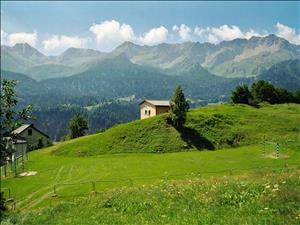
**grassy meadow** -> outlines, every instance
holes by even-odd
[[[56,204],[49,204],[44,207],[28,212],[14,213],[4,217],[5,224],[29,224],[33,225],[44,224],[159,224],[263,224],[300,224],[300,171],[288,169],[280,172],[258,173],[244,175],[186,179],[177,181],[164,181],[154,185],[148,185],[115,189],[86,196],[82,196],[72,199],[62,197],[60,202]]]
[[[151,153],[160,152],[174,152],[194,150],[208,149],[212,150],[216,149],[229,148],[246,145],[251,145],[261,143],[264,137],[269,141],[278,142],[285,145],[295,150],[300,149],[299,132],[300,134],[300,106],[296,104],[266,105],[259,108],[255,108],[247,105],[233,105],[227,104],[223,105],[193,109],[187,114],[187,121],[185,129],[177,130],[166,122],[167,115],[161,115],[141,121],[140,120],[115,126],[105,132],[87,136],[62,143],[53,147],[53,153],[57,155],[72,156],[91,156],[112,153],[120,153],[131,152],[136,153],[147,152]]]
[[[190,110],[186,126],[183,130],[176,130],[165,122],[166,115],[116,126],[104,132],[60,143],[51,147],[31,152],[25,166],[25,171],[36,171],[37,175],[2,179],[2,187],[11,189],[11,197],[15,200],[16,209],[5,215],[2,224],[298,224],[300,216],[299,170],[300,160],[300,145],[299,136],[300,106],[295,104],[285,104],[283,105],[267,105],[257,108],[241,105],[224,105]],[[278,160],[277,158],[275,144],[280,143]],[[262,141],[264,136],[270,144],[263,145]],[[9,193],[5,190],[6,198]]]

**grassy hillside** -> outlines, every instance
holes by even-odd
[[[62,143],[55,146],[30,153],[25,165],[25,171],[35,171],[36,175],[11,178],[7,178],[1,181],[2,187],[11,189],[11,197],[16,201],[16,211],[3,217],[7,224],[158,224],[230,224],[297,224],[300,217],[299,168],[300,161],[299,140],[299,105],[287,104],[283,105],[265,105],[258,109],[242,105],[238,106],[224,105],[191,110],[188,114],[187,127],[179,132],[165,122],[166,115],[140,121],[120,125],[101,133]],[[274,145],[267,145],[265,149],[260,142],[265,134],[267,141],[280,142],[280,154],[277,160]],[[216,151],[196,151],[203,148],[224,149]],[[149,154],[152,152],[164,152],[165,154]],[[5,189],[5,197],[8,197],[8,189]],[[53,197],[54,190],[57,196]]]
[[[300,144],[298,140],[300,128],[300,105],[292,104],[283,104],[281,105],[265,105],[259,108],[256,108],[244,105],[224,105],[208,107],[191,110],[188,114],[186,127],[181,130],[176,130],[166,122],[167,115],[159,116],[141,121],[136,121],[126,124],[119,125],[105,132],[80,138],[59,144],[51,148],[56,155],[75,156],[90,156],[108,153],[151,152],[171,152],[207,149],[211,150],[260,143],[265,135],[266,140],[277,142],[286,146],[291,149],[300,149]]]
[[[33,152],[29,154],[29,160],[25,165],[25,171],[35,171],[38,173],[34,176],[22,177],[3,179],[2,183],[2,187],[6,187],[11,189],[12,196],[17,202],[17,209],[28,210],[50,203],[54,185],[58,185],[56,190],[58,194],[62,199],[69,196],[85,195],[91,191],[91,182],[101,180],[114,182],[100,182],[95,185],[98,191],[129,185],[128,179],[133,179],[133,184],[136,185],[156,183],[166,176],[170,179],[183,179],[187,173],[191,177],[196,177],[200,174],[207,177],[214,175],[229,175],[231,169],[233,174],[239,174],[244,172],[256,170],[264,167],[271,168],[282,168],[286,165],[294,166],[300,163],[300,153],[284,148],[280,150],[280,158],[276,160],[274,148],[269,148],[265,157],[263,154],[263,148],[261,144],[256,146],[247,146],[225,151],[204,151],[182,152],[163,154],[131,154],[110,154],[94,157],[73,157],[57,156],[50,154],[48,149]],[[65,186],[60,184],[75,184]]]
[[[16,213],[4,216],[3,220],[8,222],[3,224],[26,224],[30,225],[47,224],[166,224],[279,224],[299,224],[300,192],[299,169],[263,174],[265,173],[257,173],[241,176],[220,177],[205,179],[200,178],[177,181],[165,181],[155,185],[125,188],[117,189],[74,199],[63,198],[63,201],[57,204],[48,204],[45,208],[23,213]]]

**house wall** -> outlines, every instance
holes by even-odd
[[[28,143],[28,146],[37,146],[38,144],[39,139],[41,138],[44,146],[46,146],[48,143],[48,138],[39,132],[35,129],[31,127],[29,127],[21,133],[20,134],[21,137],[25,138]],[[29,135],[28,133],[31,128],[32,132],[32,135]]]
[[[156,115],[168,112],[170,108],[169,106],[157,106],[156,109]]]
[[[141,104],[140,107],[140,119],[144,119],[155,116],[156,114],[156,110],[155,106],[152,105],[147,102],[145,102]],[[145,111],[147,111],[146,115],[145,112]],[[150,110],[150,114],[149,116],[149,112]]]

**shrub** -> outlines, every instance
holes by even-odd
[[[233,103],[248,104],[252,101],[253,98],[251,92],[249,90],[247,85],[240,85],[236,87],[234,91],[232,91],[231,99]]]

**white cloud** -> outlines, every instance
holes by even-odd
[[[153,45],[165,42],[167,40],[168,36],[168,30],[163,26],[159,26],[161,27],[153,28],[144,34],[144,36],[138,39],[144,44],[149,45]]]
[[[232,40],[238,38],[244,38],[244,36],[239,27],[232,25],[233,26],[223,25],[217,28],[214,27],[210,28],[210,31],[212,34],[213,35],[220,40]]]
[[[214,44],[216,44],[221,41],[217,38],[217,37],[212,34],[208,34],[207,41],[208,42]]]
[[[1,45],[3,45],[7,44],[7,33],[5,32],[1,29]]]
[[[153,28],[146,32],[140,36],[136,36],[133,29],[130,25],[123,23],[123,24],[115,20],[109,21],[104,21],[98,24],[95,24],[90,27],[90,31],[95,35],[97,44],[98,44],[100,49],[105,51],[109,51],[126,41],[130,41],[141,44],[152,45],[158,44],[166,41],[168,37],[168,30],[163,26]]]
[[[125,41],[131,41],[135,40],[135,37],[134,32],[130,25],[126,24],[122,24],[117,21],[113,20],[109,21],[105,21],[99,24],[94,24],[94,25],[90,27],[90,31],[96,36],[96,40],[99,45],[102,49],[104,49],[108,50],[120,44]]]
[[[85,38],[80,38],[76,36],[70,36],[60,35],[62,36],[57,35],[53,35],[52,37],[43,41],[43,46],[44,48],[47,52],[55,50],[64,50],[71,47],[81,48],[84,47],[87,41],[87,39]]]
[[[202,36],[205,32],[206,31],[205,28],[203,28],[196,26],[194,30],[194,33],[199,36]]]
[[[1,45],[10,45],[10,46],[14,45],[18,43],[27,43],[32,46],[35,46],[37,42],[37,34],[36,32],[30,33],[21,32],[19,33],[11,33],[9,34],[1,30]]]
[[[184,24],[182,24],[178,27],[177,25],[174,25],[172,29],[174,32],[178,32],[179,36],[182,41],[187,41],[191,39],[191,30],[192,32],[191,28]]]
[[[175,25],[172,27],[172,31],[178,31],[179,29],[177,25]]]
[[[281,37],[285,39],[294,44],[300,44],[300,34],[297,34],[295,29],[292,28],[282,24],[278,22],[276,25],[277,31],[277,36]]]
[[[244,33],[244,38],[249,39],[254,36],[257,37],[262,37],[267,35],[265,34],[263,34],[259,33],[252,29],[250,29],[250,30]]]
[[[226,25],[226,24],[219,27],[208,27],[204,28],[196,26],[194,30],[194,34],[203,41],[206,41],[210,43],[216,44],[222,41],[228,41],[233,40],[239,38],[244,38],[249,39],[254,36],[265,36],[265,34],[262,34],[252,29],[249,30],[245,32],[241,31],[241,30],[238,26],[232,25]]]

